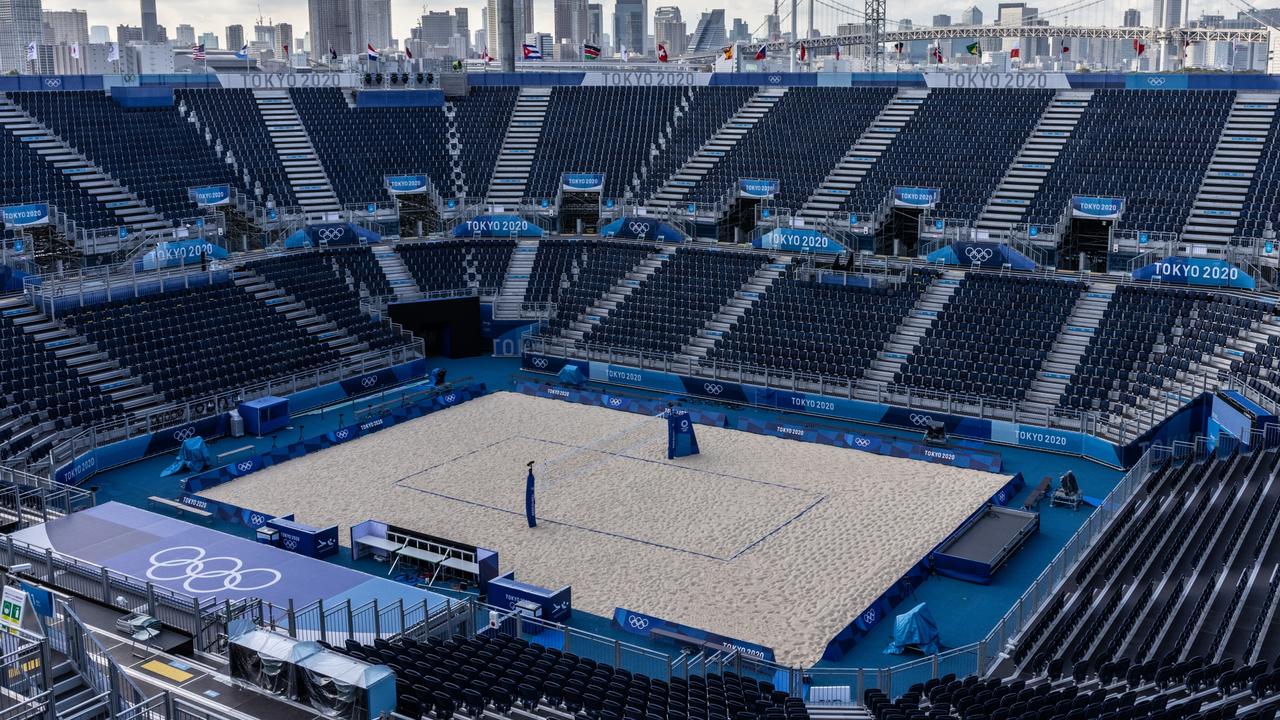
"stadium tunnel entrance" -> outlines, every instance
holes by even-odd
[[[430,233],[439,232],[444,229],[442,223],[440,210],[428,193],[416,193],[399,195],[395,196],[402,234],[414,237],[422,237]]]
[[[1107,272],[1109,246],[1113,221],[1109,220],[1076,217],[1071,219],[1062,247],[1064,266],[1069,266],[1078,263],[1074,270],[1094,272]]]
[[[922,208],[908,208],[894,207],[890,213],[885,225],[885,231],[878,236],[876,250],[877,254],[907,257],[915,257],[918,251],[921,216],[926,211]]]
[[[583,192],[566,191],[562,192],[559,209],[560,225],[559,232],[567,234],[597,233],[600,227],[601,197],[599,191]]]
[[[720,242],[749,242],[757,225],[762,202],[760,198],[741,197],[734,200],[730,205],[725,217],[718,225],[717,237]]]

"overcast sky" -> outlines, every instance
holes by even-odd
[[[260,10],[263,17],[293,24],[297,35],[303,34],[308,23],[307,0],[219,0],[200,2],[157,0],[159,20],[173,35],[173,28],[182,23],[192,24],[198,33],[213,31],[223,40],[224,28],[230,24],[253,25]],[[650,24],[653,10],[660,5],[674,4],[680,7],[689,31],[693,30],[699,14],[710,7],[728,7],[728,17],[743,17],[755,30],[772,7],[772,0],[649,0]],[[90,25],[105,25],[113,29],[120,24],[140,25],[140,14],[138,0],[44,0],[43,8],[58,10],[80,8],[88,10]],[[972,0],[895,0],[889,3],[888,14],[891,19],[910,18],[918,24],[928,24],[935,13],[949,13],[958,23],[960,11],[976,2]],[[1152,0],[1107,0],[1102,5],[1067,15],[1071,24],[1118,24],[1125,7],[1135,7],[1142,11],[1144,21],[1149,20]],[[392,0],[393,37],[404,39],[422,11],[424,3],[411,0]],[[817,22],[819,29],[832,30],[835,22],[847,22],[851,19],[823,6],[825,2],[862,8],[863,0],[823,0],[818,3]],[[469,6],[473,31],[479,27],[481,0],[431,0],[425,9],[437,11]],[[553,0],[535,0],[536,28],[541,31],[552,30]],[[977,4],[991,21],[998,0],[977,0]],[[1038,5],[1042,9],[1078,3],[1067,0],[1043,0]],[[800,0],[800,25],[807,23],[807,0]],[[610,25],[613,0],[601,0],[605,3],[606,26]],[[1202,2],[1192,2],[1191,17],[1199,17]],[[1221,9],[1235,15],[1229,1]],[[1205,2],[1204,8],[1217,7],[1219,3]],[[783,15],[790,0],[783,0]],[[784,31],[790,21],[784,20]]]

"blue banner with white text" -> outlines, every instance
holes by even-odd
[[[425,192],[428,186],[428,179],[426,175],[420,174],[415,174],[411,175],[392,175],[386,176],[385,181],[387,190],[392,194],[409,194]]]
[[[1158,280],[1163,283],[1177,284],[1194,286],[1223,287],[1242,289],[1256,289],[1256,280],[1245,271],[1227,261],[1215,258],[1170,256],[1133,271],[1133,278],[1139,280]]]
[[[939,199],[940,189],[934,188],[895,186],[892,193],[893,197],[893,204],[898,207],[929,209],[935,207]]]
[[[8,206],[0,209],[5,227],[12,228],[37,226],[47,224],[50,219],[49,205],[42,203],[23,204],[25,205]]]
[[[803,228],[787,228],[779,227],[765,233],[753,241],[753,246],[762,249],[777,250],[785,252],[801,252],[839,254],[847,251],[846,245],[815,229]]]
[[[738,188],[740,197],[754,199],[767,199],[772,198],[778,193],[779,181],[767,179],[748,179],[744,178],[739,180]]]
[[[231,198],[230,193],[230,187],[227,185],[217,185],[213,186],[196,187],[189,190],[189,196],[196,205],[200,207],[213,207],[228,204]]]
[[[588,192],[598,192],[603,190],[604,182],[604,173],[564,173],[562,176],[562,189],[567,191]]]
[[[1115,220],[1123,213],[1124,199],[1116,197],[1100,197],[1073,195],[1071,201],[1072,217],[1101,220]]]
[[[452,233],[454,237],[540,237],[544,235],[540,227],[516,215],[481,215],[461,223],[454,228]]]

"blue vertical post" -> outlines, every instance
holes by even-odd
[[[526,515],[529,528],[536,528],[537,524],[535,506],[535,479],[532,468],[535,462],[531,461],[528,464],[528,472],[526,482],[525,501],[526,499]]]

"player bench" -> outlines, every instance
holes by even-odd
[[[725,644],[706,640],[675,631],[663,628],[658,628],[650,631],[650,636],[671,641],[680,647],[689,648],[699,651],[712,652],[725,651]]]
[[[1051,486],[1051,478],[1046,475],[1032,491],[1024,503],[1023,510],[1030,511],[1037,509],[1045,496],[1048,492]]]
[[[156,496],[148,496],[148,504],[160,504],[175,509],[206,519],[212,518],[214,513],[187,505],[175,500],[165,498]]]

